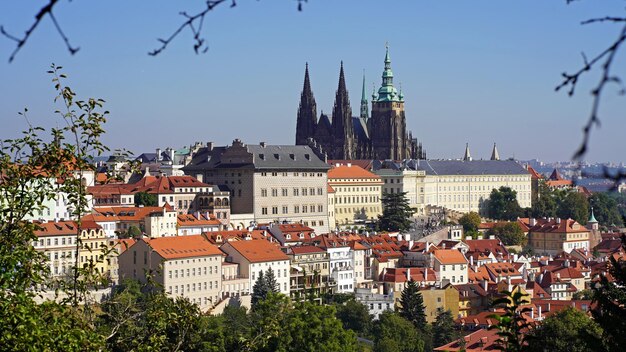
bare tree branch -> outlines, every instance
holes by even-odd
[[[16,36],[10,34],[5,30],[3,26],[0,26],[0,33],[9,39],[17,42],[16,47],[9,58],[9,62],[13,61],[16,55],[27,42],[34,31],[45,16],[49,15],[53,22],[58,32],[64,41],[68,50],[73,55],[80,49],[77,47],[75,48],[71,46],[68,39],[63,32],[52,11],[58,0],[50,0],[47,4],[41,8],[35,16],[35,20],[31,26],[31,27],[26,30],[23,37],[19,38]]]

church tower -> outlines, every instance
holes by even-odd
[[[315,133],[317,122],[316,102],[311,89],[308,68],[308,62],[306,65],[304,83],[297,117],[296,136],[295,145],[308,145],[308,138],[313,138]]]
[[[360,118],[364,120],[365,123],[368,123],[369,117],[369,112],[368,101],[366,96],[365,79],[365,73],[363,76],[362,91],[362,93],[360,109]]]
[[[332,116],[332,124],[333,150],[329,152],[333,159],[353,159],[355,156],[355,146],[354,129],[350,104],[344,76],[343,62],[341,62],[340,75]]]
[[[382,84],[378,91],[378,95],[374,94],[372,98],[372,118],[371,140],[374,156],[379,159],[385,159],[400,160],[411,157],[410,148],[407,142],[407,135],[403,95],[399,94],[393,84],[393,73],[391,69],[391,63],[388,46],[387,45],[382,78]]]

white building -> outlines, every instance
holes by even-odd
[[[290,295],[290,261],[288,256],[280,250],[280,247],[265,240],[241,240],[227,242],[221,246],[221,250],[228,255],[227,261],[239,264],[239,275],[248,278],[248,288],[253,287],[261,272],[265,273],[271,268],[278,284],[280,292],[286,295]]]
[[[329,256],[330,268],[330,275],[337,284],[337,293],[347,293],[354,292],[356,279],[355,280],[354,258],[352,249],[347,244],[334,247],[326,247]]]
[[[438,274],[440,281],[444,281],[446,280],[454,285],[464,284],[468,283],[468,263],[466,258],[459,250],[453,249],[440,249],[432,251],[433,268]]]

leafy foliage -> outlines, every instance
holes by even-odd
[[[594,214],[598,223],[605,226],[609,226],[614,225],[619,226],[623,225],[622,217],[619,212],[618,208],[618,204],[614,197],[612,197],[606,193],[599,192],[593,194],[589,199],[589,204],[593,206]]]
[[[488,201],[488,214],[492,219],[501,220],[507,220],[512,221],[523,215],[523,211],[517,201],[517,192],[511,189],[510,187],[502,186],[497,190],[493,188]]]
[[[549,217],[556,218],[557,204],[556,198],[554,194],[542,179],[539,183],[538,190],[537,199],[533,201],[531,211],[531,216],[536,218]]]
[[[607,342],[609,351],[621,351],[626,344],[626,311],[626,260],[610,257],[609,268],[610,275],[615,279],[612,283],[606,276],[601,276],[600,281],[593,285],[595,308],[592,312],[595,320],[603,329],[604,340]],[[626,250],[626,235],[622,235],[622,248]]]
[[[513,293],[507,291],[503,291],[504,297],[498,299],[492,302],[492,306],[497,307],[503,307],[505,311],[502,315],[496,314],[490,315],[490,318],[495,319],[498,323],[489,329],[497,329],[499,338],[497,343],[501,351],[510,352],[521,352],[525,350],[525,345],[530,338],[525,334],[529,328],[529,324],[523,316],[532,309],[527,307],[521,308],[522,305],[527,303],[527,295],[518,290]]]
[[[463,226],[464,232],[467,233],[469,232],[472,233],[477,231],[479,226],[481,223],[481,219],[480,215],[476,212],[471,212],[464,214],[459,220],[459,224]]]
[[[602,329],[591,319],[581,311],[571,307],[567,308],[552,315],[545,319],[539,327],[532,331],[532,338],[525,350],[531,352],[553,351],[556,352],[571,352],[605,351],[604,345],[602,339]]]
[[[267,297],[269,293],[278,293],[279,289],[278,284],[274,275],[272,268],[268,268],[267,272],[260,271],[257,279],[253,287],[252,298],[252,307],[254,310],[259,301],[263,300]]]
[[[158,206],[158,200],[156,195],[154,194],[150,194],[146,192],[139,192],[134,194],[134,202],[136,206]]]
[[[526,245],[527,239],[519,223],[515,222],[507,222],[505,223],[498,223],[489,230],[488,233],[490,235],[494,235],[501,240],[503,244],[508,245]]]
[[[570,191],[565,194],[565,196],[558,203],[557,216],[563,219],[567,219],[570,218],[575,220],[581,224],[586,224],[590,214],[589,207],[589,203],[586,197],[581,193]]]
[[[424,351],[424,342],[419,336],[418,332],[412,323],[398,314],[390,311],[386,311],[380,314],[379,319],[375,322],[373,330],[374,340],[374,351],[379,352],[420,352]]]
[[[379,216],[378,228],[383,231],[395,231],[404,232],[410,229],[412,225],[412,217],[415,211],[415,210],[410,207],[408,199],[406,197],[406,192],[401,193],[384,193],[382,198],[383,214]]]
[[[360,336],[367,336],[371,330],[372,326],[372,316],[369,312],[368,308],[363,304],[355,300],[350,300],[343,304],[335,305],[336,311],[336,317],[342,322],[344,329],[348,329],[352,330]]]
[[[451,342],[459,338],[459,334],[455,327],[454,319],[450,310],[441,311],[437,316],[435,321],[433,325],[433,346],[437,347],[442,346]]]

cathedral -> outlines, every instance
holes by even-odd
[[[372,94],[372,105],[370,118],[368,102],[365,91],[365,77],[363,83],[359,117],[353,117],[344,76],[343,63],[341,63],[339,81],[331,117],[322,113],[318,120],[316,104],[311,88],[308,68],[306,64],[304,83],[297,117],[296,138],[296,145],[307,145],[313,142],[322,147],[323,151],[327,153],[329,159],[390,159],[394,160],[413,159],[425,159],[426,155],[421,146],[412,136],[411,131],[407,133],[403,94],[393,86],[393,75],[388,47],[384,62],[385,66],[382,76],[382,84],[377,93]]]

